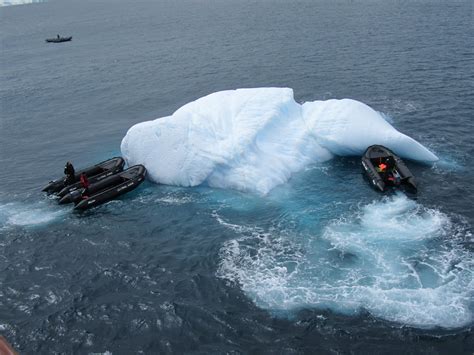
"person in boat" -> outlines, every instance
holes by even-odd
[[[398,171],[394,167],[390,172],[388,175],[387,179],[389,183],[395,186],[396,186],[400,185],[401,181],[401,176]]]
[[[71,184],[75,182],[75,170],[71,162],[68,161],[65,166],[64,171],[65,176],[66,174],[65,181],[65,186],[71,185]]]
[[[385,161],[380,161],[380,162],[377,166],[376,168],[377,172],[381,173],[385,173],[387,170],[387,163],[386,165]]]
[[[401,177],[397,170],[396,171],[396,167],[395,163],[391,157],[386,158],[382,160],[381,158],[379,163],[376,167],[377,172],[379,173],[385,183],[392,185],[398,186],[399,185],[401,181]]]
[[[57,35],[57,39],[60,39],[60,35],[58,33]]]
[[[88,191],[89,185],[90,185],[86,175],[84,174],[86,173],[81,173],[80,178],[80,182],[84,190],[83,190],[82,194],[83,198],[87,198]]]
[[[384,182],[388,181],[389,171],[391,170],[391,166],[389,161],[388,158],[380,158],[379,163],[376,167],[376,169],[379,174]]]

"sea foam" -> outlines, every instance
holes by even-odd
[[[452,328],[467,326],[473,322],[472,293],[474,282],[474,265],[471,252],[463,247],[464,240],[472,237],[467,227],[436,209],[426,208],[400,194],[364,205],[356,210],[330,221],[319,230],[299,236],[300,232],[289,224],[287,228],[269,230],[259,227],[232,224],[216,213],[215,218],[222,225],[230,229],[239,236],[224,243],[220,253],[220,264],[217,272],[218,276],[238,285],[258,306],[278,313],[293,313],[303,308],[330,309],[338,313],[353,315],[365,310],[380,319],[421,328],[443,327]],[[283,219],[279,225],[286,225]]]
[[[0,203],[0,231],[9,228],[16,226],[25,227],[33,227],[35,226],[46,225],[55,220],[62,218],[68,211],[54,207],[53,208],[45,202],[41,202],[31,205],[14,202],[9,203]]]
[[[129,164],[143,164],[147,168],[149,178],[155,182],[181,186],[194,186],[206,183],[212,187],[228,188],[265,194],[278,185],[287,181],[291,175],[312,163],[326,161],[336,155],[361,155],[367,147],[373,144],[381,144],[390,148],[403,157],[426,162],[434,162],[438,158],[421,144],[394,129],[381,115],[365,104],[350,99],[307,102],[302,105],[294,101],[292,88],[257,88],[232,90],[217,92],[185,105],[169,116],[137,124],[129,129],[121,144],[121,152]]]

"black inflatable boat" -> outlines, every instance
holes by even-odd
[[[60,193],[62,196],[81,187],[79,180],[81,173],[84,173],[88,177],[91,184],[99,181],[118,172],[122,171],[125,163],[124,159],[120,157],[114,157],[114,158],[107,160],[93,166],[80,170],[75,173],[73,184],[67,184],[65,178],[60,178],[50,182],[47,186],[44,187],[42,191],[49,193]]]
[[[374,145],[369,147],[368,147],[362,158],[362,168],[371,185],[377,190],[384,192],[391,187],[405,187],[409,192],[417,192],[417,187],[415,179],[413,175],[402,160],[389,149],[380,145]]]
[[[72,40],[72,36],[68,36],[70,37],[61,37],[51,38],[44,40],[48,43],[58,43],[67,42]]]
[[[146,174],[146,168],[142,165],[135,165],[123,171],[108,177],[102,180],[92,184],[86,189],[79,189],[67,194],[59,200],[60,205],[61,204],[74,202],[76,204],[75,209],[80,210],[84,210],[101,204],[111,200],[136,188],[143,182]]]

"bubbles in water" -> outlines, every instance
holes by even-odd
[[[439,161],[433,164],[433,168],[436,172],[440,173],[441,172],[460,172],[465,171],[465,167],[460,163],[458,161],[451,157],[447,157],[441,156]]]
[[[42,202],[29,205],[14,202],[8,203],[0,204],[0,225],[2,229],[14,226],[20,226],[25,227],[43,225],[51,222],[63,216],[70,211],[66,209],[57,207],[57,210],[50,205]]]
[[[460,327],[472,322],[472,292],[474,266],[471,253],[462,247],[462,241],[471,234],[461,222],[455,222],[439,210],[426,208],[400,194],[358,208],[356,212],[334,219],[312,235],[301,236],[297,229],[276,229],[267,231],[257,228],[233,225],[216,217],[221,224],[230,228],[242,236],[226,243],[221,250],[221,259],[218,276],[236,283],[261,307],[278,312],[291,312],[305,307],[328,308],[341,313],[354,314],[364,309],[376,316],[387,320],[420,327],[430,327],[439,326],[449,328]]]

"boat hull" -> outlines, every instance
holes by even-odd
[[[137,188],[144,180],[146,175],[146,168],[142,165],[135,165],[96,184],[90,186],[87,192],[87,196],[82,195],[78,202],[76,197],[76,204],[74,208],[76,210],[86,210],[109,201]],[[120,182],[117,178],[121,178]]]
[[[72,36],[68,37],[66,37],[54,38],[46,39],[45,41],[48,43],[60,43],[67,42],[72,40]]]

